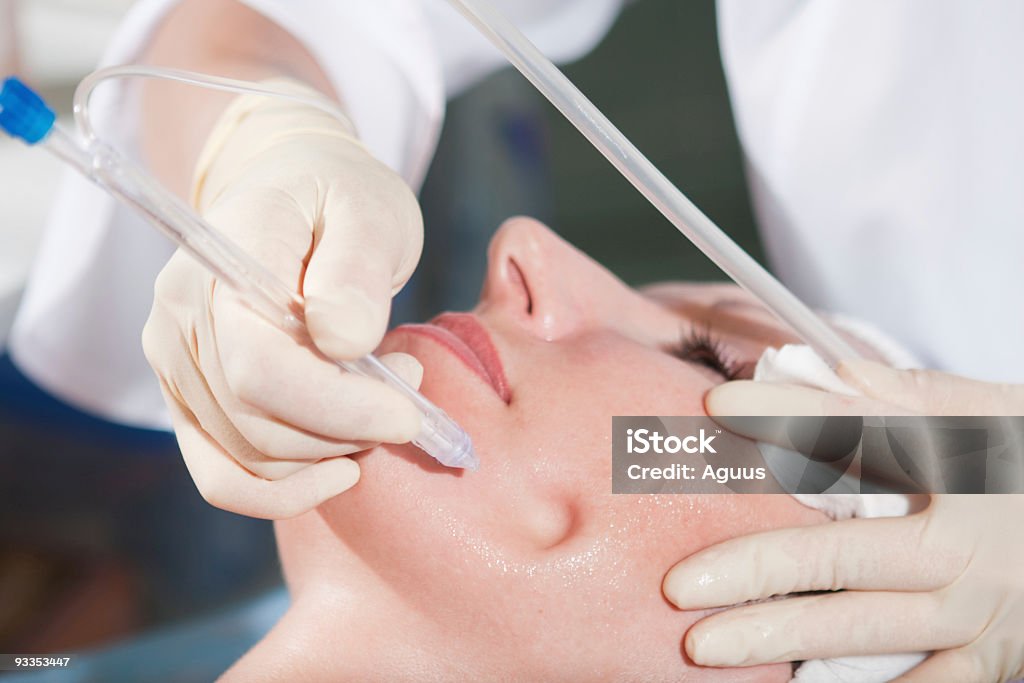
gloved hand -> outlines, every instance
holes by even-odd
[[[850,415],[946,415],[967,416],[990,415],[1024,415],[1024,385],[987,383],[932,370],[897,370],[872,361],[856,360],[840,364],[835,373],[862,396],[846,396],[792,384],[745,381],[728,382],[714,387],[705,398],[705,408],[710,416],[768,416],[791,415],[803,416]]]
[[[708,617],[692,627],[684,639],[688,655],[700,665],[737,666],[853,655],[935,651],[931,658],[898,680],[906,682],[955,681],[1007,681],[1024,675],[1024,545],[1019,523],[1024,517],[1024,495],[934,496],[925,510],[908,517],[845,521],[814,527],[777,530],[730,540],[696,554],[675,566],[664,579],[664,594],[673,604],[686,609],[725,607],[748,601],[807,591],[844,591],[836,594],[805,596],[730,609]],[[916,413],[934,415],[1024,415],[1024,387],[984,383],[932,371],[900,371],[862,360],[841,365],[836,373],[864,397],[842,396],[798,386],[731,381],[710,391],[704,402],[708,412],[727,425],[726,415],[867,415]]]
[[[730,540],[701,551],[675,566],[666,576],[663,587],[666,598],[682,609],[712,608],[805,591],[843,591],[838,593],[803,596],[729,609],[701,620],[686,633],[685,651],[698,664],[709,666],[739,666],[853,655],[935,651],[929,659],[897,680],[906,683],[944,682],[983,683],[1007,681],[1024,676],[1024,545],[1020,528],[1024,513],[1024,496],[995,494],[986,496],[934,495],[928,508],[908,517],[850,520],[803,528],[774,530]]]
[[[215,124],[198,163],[193,188],[193,204],[208,221],[306,298],[305,316],[314,346],[302,345],[245,306],[230,288],[218,283],[183,251],[175,254],[157,279],[153,308],[142,338],[146,356],[158,375],[184,458],[201,494],[214,506],[255,517],[284,518],[300,514],[356,484],[359,466],[344,456],[382,442],[405,443],[417,434],[421,418],[412,403],[382,382],[343,372],[331,359],[353,359],[374,350],[386,330],[392,296],[404,285],[418,262],[422,245],[422,220],[416,199],[402,179],[378,161],[359,143],[352,127],[308,105],[246,95],[234,101]],[[423,369],[411,355],[391,354],[380,359],[413,386],[418,388]],[[314,92],[305,86],[288,81],[297,92]]]

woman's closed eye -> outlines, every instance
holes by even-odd
[[[683,332],[678,342],[667,348],[667,352],[685,362],[696,364],[710,369],[729,381],[740,378],[742,367],[722,341],[712,335],[710,328],[706,327],[702,328],[695,327]]]

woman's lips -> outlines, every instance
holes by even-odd
[[[465,313],[444,313],[425,324],[409,325],[401,326],[405,331],[427,337],[447,348],[471,370],[488,383],[505,403],[510,403],[510,391],[500,358],[487,331],[474,315]]]

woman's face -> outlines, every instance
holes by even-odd
[[[322,505],[314,522],[306,517],[278,525],[287,576],[299,601],[303,586],[347,579],[322,558],[329,541],[313,527],[325,529],[383,583],[401,607],[419,615],[440,649],[454,650],[461,675],[541,680],[576,679],[703,680],[788,680],[788,666],[731,671],[692,670],[681,649],[682,634],[703,613],[675,611],[660,594],[661,577],[674,562],[719,540],[761,529],[821,522],[821,517],[785,496],[611,495],[611,417],[617,415],[703,415],[703,394],[730,373],[745,374],[766,346],[793,340],[734,286],[669,284],[635,292],[534,220],[515,219],[503,225],[490,244],[488,277],[478,307],[470,314],[445,314],[429,325],[399,327],[385,338],[380,352],[406,351],[424,365],[422,391],[470,433],[482,464],[478,473],[444,469],[412,447],[381,447],[361,458],[362,478],[358,486]],[[685,361],[669,351],[688,344]]]

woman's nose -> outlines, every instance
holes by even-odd
[[[482,299],[482,305],[499,307],[539,338],[550,341],[559,339],[591,326],[628,322],[627,318],[645,310],[651,305],[594,261],[567,243],[538,221],[527,218],[514,218],[505,222],[492,239],[489,250],[489,266]]]

